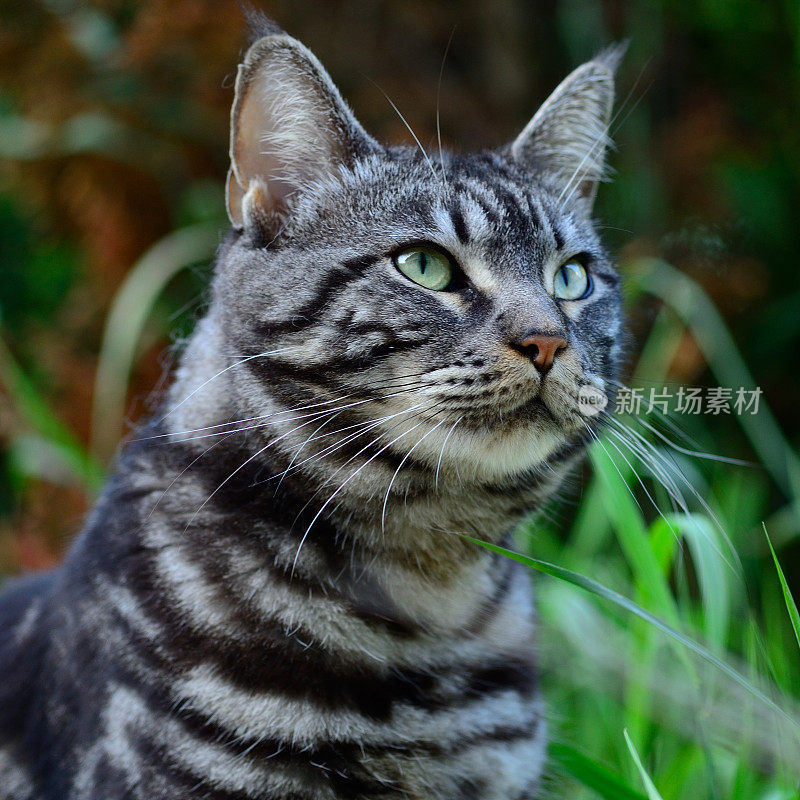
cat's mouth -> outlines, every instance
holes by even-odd
[[[552,431],[562,431],[566,436],[582,426],[576,410],[573,414],[574,402],[572,398],[566,397],[550,398],[541,391],[537,391],[534,395],[505,408],[486,409],[481,420],[484,425],[505,430],[534,426]]]
[[[437,418],[445,417],[476,434],[512,434],[516,431],[537,430],[567,437],[584,427],[586,422],[581,415],[577,400],[577,382],[569,386],[562,382],[557,386],[528,380],[511,382],[497,387],[491,392],[485,391],[471,396],[445,397],[439,400]]]
[[[585,425],[586,420],[582,412],[580,389],[593,383],[576,364],[549,371],[546,375],[533,374],[530,369],[522,369],[515,365],[501,373],[495,373],[492,380],[472,379],[457,391],[437,393],[448,413],[462,415],[464,424],[473,427],[505,428],[528,423],[553,426],[570,432]]]

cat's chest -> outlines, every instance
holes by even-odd
[[[524,586],[511,581],[491,600],[462,635],[421,634],[376,616],[368,618],[352,613],[352,622],[334,613],[319,622],[328,639],[312,641],[300,624],[248,645],[235,637],[196,643],[195,653],[183,651],[170,667],[162,670],[144,654],[124,671],[130,678],[108,683],[103,704],[94,717],[97,736],[81,754],[76,784],[102,790],[101,778],[109,769],[138,786],[136,797],[205,797],[218,792],[251,797],[309,796],[322,798],[403,796],[409,798],[505,798],[535,778],[540,766],[544,729],[532,649],[532,621],[520,603]],[[180,632],[173,633],[173,646],[180,647]],[[481,792],[464,794],[472,782]],[[167,652],[169,645],[162,640],[158,650]]]

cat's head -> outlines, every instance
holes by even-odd
[[[581,441],[596,422],[594,401],[611,395],[619,359],[622,320],[618,277],[602,245],[591,216],[593,197],[603,174],[619,49],[606,52],[578,68],[558,87],[512,144],[496,152],[460,155],[414,147],[385,147],[365,132],[314,55],[295,39],[275,30],[253,44],[239,70],[233,108],[227,206],[236,234],[220,255],[212,305],[229,361],[246,358],[246,367],[229,373],[232,404],[242,418],[294,407],[293,428],[280,447],[289,452],[311,437],[348,429],[357,442],[403,453],[413,448],[415,462],[481,479],[496,480],[547,465],[548,459]],[[264,436],[283,430],[277,423]]]

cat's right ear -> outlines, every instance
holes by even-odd
[[[562,196],[580,203],[590,211],[599,181],[604,179],[606,151],[610,145],[609,128],[614,97],[615,73],[628,45],[624,42],[603,52],[571,73],[556,89],[540,108],[511,146],[510,153],[514,160],[562,187]]]
[[[262,37],[250,47],[238,71],[231,117],[230,166],[226,193],[228,216],[236,228],[258,227],[269,230],[276,228],[291,202],[292,194],[306,184],[316,181],[378,148],[377,144],[362,128],[317,58],[301,43],[285,34],[280,33]]]

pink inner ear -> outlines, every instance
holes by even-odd
[[[272,207],[264,210],[274,211],[302,184],[329,170],[341,156],[341,147],[336,137],[330,111],[310,76],[285,57],[285,52],[269,54],[246,73],[240,73],[237,89],[241,94],[235,125],[235,137],[232,156],[234,172],[242,193],[246,195],[253,181],[260,178],[262,188],[257,199]],[[237,193],[231,192],[231,200]]]
[[[232,121],[231,159],[233,176],[228,187],[229,214],[235,225],[244,224],[254,203],[261,204],[260,212],[273,216],[281,212],[292,194],[306,184],[338,170],[338,165],[352,153],[365,151],[375,145],[355,119],[322,66],[304,46],[285,35],[270,35],[256,42],[248,52],[237,76]],[[262,185],[250,196],[250,190],[257,179]]]
[[[238,202],[240,208],[253,180],[260,179],[263,188],[259,193],[259,200],[273,206],[283,201],[291,189],[281,177],[286,175],[286,169],[277,156],[270,141],[271,136],[283,121],[277,120],[270,110],[276,102],[277,85],[262,74],[264,66],[241,89],[243,94],[236,124],[236,134],[232,156],[234,181],[238,189],[229,190],[229,200]]]

